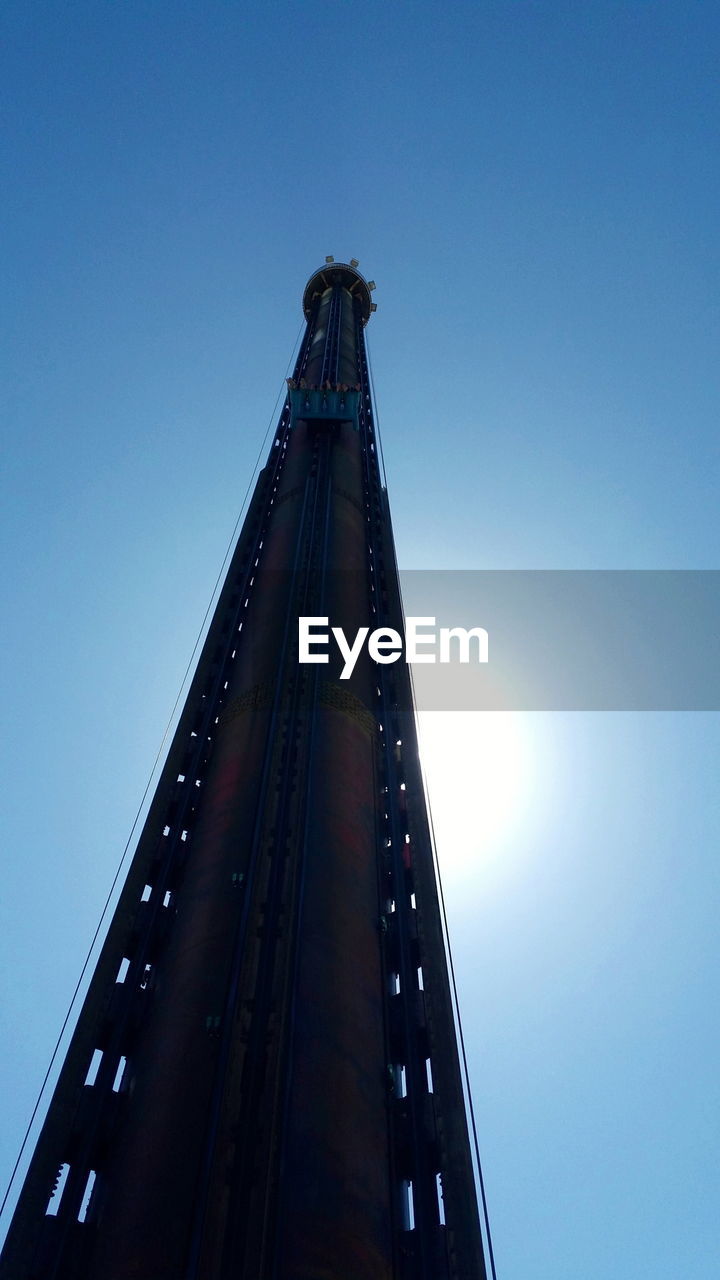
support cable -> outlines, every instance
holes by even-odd
[[[430,826],[432,848],[438,884],[440,901],[458,1030],[465,1083],[467,1093],[482,1206],[492,1280],[497,1280],[485,1185],[481,1162],[472,1094],[455,973],[443,888],[427,779],[421,762],[421,769]],[[412,684],[412,671],[410,674]]]
[[[365,336],[365,340],[366,358],[371,396],[372,412],[375,434],[377,439],[382,473],[383,486],[387,491],[387,479],[384,455],[379,425],[379,420],[370,352],[367,336]]]
[[[420,766],[430,828],[432,852],[437,880],[456,1020],[460,1045],[462,1065],[477,1169],[483,1216],[492,1280],[497,1280],[485,1185],[481,1162],[475,1115],[455,973],[442,880],[427,779],[421,758]],[[403,619],[405,612],[394,538],[390,537],[390,541]],[[384,457],[377,413],[375,409],[374,416],[375,434],[377,439],[386,491],[387,487]],[[374,384],[369,349],[366,341],[367,365],[373,405],[375,406]],[[417,704],[412,669],[410,665],[409,672],[412,695],[412,704],[417,726]]]
[[[250,493],[281,398],[286,392],[286,377],[290,374],[305,324],[304,318],[295,341],[285,377],[282,382],[262,441],[253,468],[229,542],[176,697],[154,760],[126,842],[69,1003],[16,1158],[0,1207],[0,1219],[4,1212],[26,1147],[61,1045],[115,891],[160,760],[162,756],[180,701],[230,556],[234,546]]]

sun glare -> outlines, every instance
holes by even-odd
[[[419,717],[421,759],[426,777],[437,843],[443,870],[456,878],[474,877],[489,869],[512,841],[527,808],[531,779],[529,734],[523,717],[517,713],[495,712],[423,712]]]

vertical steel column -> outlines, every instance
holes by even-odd
[[[446,1276],[455,1280],[484,1280],[486,1275],[445,950],[417,742],[411,685],[406,664],[377,666],[382,742],[382,776],[385,811],[383,878],[385,889],[383,931],[386,991],[393,983],[388,1005],[390,1083],[396,1226],[400,1234],[400,1276],[420,1280]],[[403,616],[387,493],[382,488],[372,420],[372,405],[363,334],[360,328],[357,335],[368,496],[368,549],[374,588],[370,603],[371,612],[377,607],[377,623],[403,632]]]
[[[308,324],[293,376],[299,386],[331,389],[286,402],[237,545],[191,688],[57,1085],[0,1262],[0,1280],[391,1280],[485,1280],[483,1260],[445,956],[406,666],[377,666],[363,655],[349,681],[340,680],[339,664],[299,666],[297,616],[326,616],[352,637],[360,626],[403,625],[389,511],[380,478],[363,330],[372,308],[369,287],[353,266],[332,263],[311,278],[303,301]],[[60,1165],[71,1167],[57,1213],[45,1215],[54,1177]],[[90,1174],[97,1174],[89,1208],[79,1216]],[[443,1222],[436,1188],[441,1176],[446,1199]]]

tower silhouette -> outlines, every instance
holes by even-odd
[[[352,264],[328,260],[304,289],[306,329],[265,466],[261,471],[170,749],[49,1107],[0,1260],[0,1280],[485,1280],[485,1269],[445,949],[407,665],[375,663],[364,651],[348,680],[331,650],[327,664],[299,662],[298,617],[324,618],[351,638],[361,626],[402,628],[401,602],[387,494],[382,484],[364,338],[373,288]]]

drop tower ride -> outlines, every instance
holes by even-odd
[[[364,338],[373,290],[356,268],[329,260],[307,283],[303,299],[306,329],[266,463],[259,477],[174,737],[41,1132],[0,1260],[0,1280],[483,1280],[486,1275],[440,911],[407,665],[377,665],[365,652],[346,681],[337,666],[299,663],[298,616],[326,617],[352,638],[360,626],[403,628],[389,506],[381,479]]]

